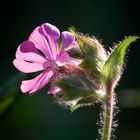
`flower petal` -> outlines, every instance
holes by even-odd
[[[27,62],[19,59],[15,59],[13,62],[14,66],[19,70],[22,72],[26,73],[30,73],[40,71],[44,69],[44,68],[42,63],[38,63],[32,62],[34,63]]]
[[[55,60],[57,56],[58,52],[58,42],[60,35],[60,33],[58,29],[54,26],[50,24],[46,23],[44,24],[43,24],[39,27],[36,28],[32,33],[29,38],[29,41],[32,41],[35,45],[35,47],[44,53],[44,54],[47,58],[47,59],[51,60]]]
[[[62,41],[62,46],[61,50],[59,54],[58,61],[63,64],[69,63],[73,63],[74,61],[75,64],[79,64],[79,61],[77,61],[71,57],[66,53],[65,49],[71,46],[78,46],[78,43],[77,43],[73,34],[69,32],[65,31],[61,33]]]
[[[65,31],[61,33],[62,41],[62,48],[59,55],[61,55],[59,56],[63,55],[64,52],[65,54],[65,49],[71,46],[77,46],[78,44],[75,39],[74,35],[72,33]]]
[[[34,93],[44,87],[49,81],[53,74],[53,72],[49,70],[45,71],[33,79],[24,81],[22,81],[21,88],[22,92],[25,93],[29,92],[30,95]]]
[[[36,28],[35,28],[33,32],[31,34],[28,40],[34,43],[35,47],[41,51],[46,57],[48,59],[52,58],[51,57],[51,53],[48,48],[48,44],[46,39],[45,38],[41,33],[40,35],[39,29],[40,31],[40,26]]]
[[[58,54],[58,42],[60,37],[60,33],[58,29],[54,26],[50,24],[46,23],[44,23],[40,28],[40,30],[39,30],[42,35],[46,38],[48,45],[48,47],[51,53],[53,61],[54,59],[55,61]]]
[[[38,62],[42,63],[46,61],[46,59],[42,56],[41,56],[37,50],[32,42],[28,41],[24,41],[18,48],[16,52],[16,58],[18,59],[34,62]]]

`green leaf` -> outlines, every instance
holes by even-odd
[[[122,72],[124,60],[125,53],[127,48],[130,44],[138,39],[138,37],[136,36],[131,36],[127,38],[122,41],[114,51],[109,57],[108,59],[104,65],[101,72],[101,79],[103,83],[106,87],[109,87],[115,85],[117,83]]]

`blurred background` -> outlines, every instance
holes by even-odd
[[[100,105],[97,105],[85,108],[81,108],[72,113],[68,110],[64,109],[56,104],[52,96],[47,95],[47,87],[36,94],[32,96],[21,94],[19,87],[21,80],[30,78],[27,76],[17,71],[13,65],[12,62],[15,57],[15,52],[19,44],[28,38],[29,35],[35,27],[45,22],[51,23],[56,26],[62,31],[73,25],[81,32],[90,34],[95,36],[102,41],[106,49],[110,47],[115,43],[117,43],[122,40],[125,36],[134,35],[140,36],[140,20],[139,3],[135,0],[132,1],[122,0],[63,0],[59,1],[55,0],[32,0],[16,1],[12,1],[6,2],[0,5],[0,31],[1,35],[0,39],[1,43],[0,58],[0,74],[1,72],[0,81],[0,140],[76,140],[94,140],[99,137],[98,132],[99,125],[95,122],[99,122],[99,115],[101,111]],[[135,43],[131,44],[132,48],[130,48],[127,54],[127,63],[121,80],[116,90],[118,101],[117,105],[119,109],[116,119],[119,125],[114,133],[117,140],[140,140],[140,78],[139,74],[140,70],[140,40]]]

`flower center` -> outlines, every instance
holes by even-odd
[[[51,61],[47,61],[43,63],[43,67],[44,69],[48,69],[53,70],[53,71],[58,69],[58,65],[55,63]]]

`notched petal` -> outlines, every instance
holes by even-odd
[[[13,62],[14,66],[20,71],[26,73],[30,73],[40,71],[44,69],[43,65],[40,63],[33,63],[24,61],[19,59],[15,59]]]
[[[16,57],[17,59],[29,61],[34,62],[38,62],[43,63],[46,59],[40,55],[40,54],[35,47],[35,46],[32,42],[28,41],[24,41],[18,48],[16,52]]]
[[[47,84],[48,84],[49,81],[53,74],[53,72],[51,71],[45,71],[33,79],[24,81],[22,81],[21,88],[22,92],[25,93],[29,93],[31,95],[36,92],[42,88]]]
[[[58,29],[54,26],[50,24],[46,23],[44,24],[42,24],[39,29],[39,33],[44,36],[44,39],[45,37],[47,43],[46,44],[47,47],[50,53],[53,60],[57,60],[56,59],[58,55],[58,44],[60,36],[60,33]]]

